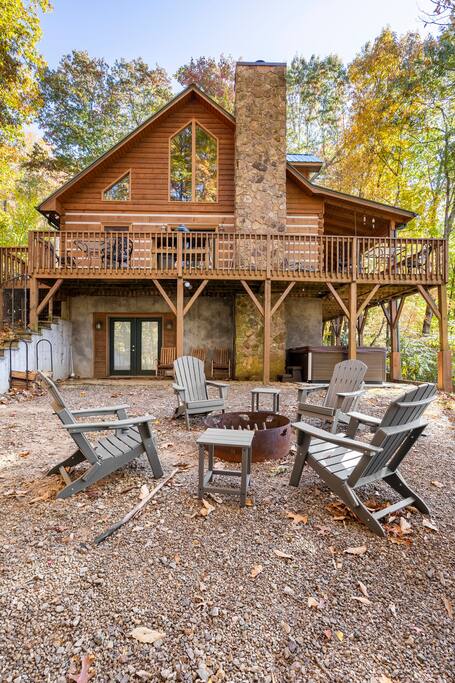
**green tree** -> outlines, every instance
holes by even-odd
[[[324,59],[313,55],[309,60],[295,55],[287,71],[287,90],[288,150],[295,152],[307,152],[321,155],[325,162],[325,172],[327,172],[340,150],[340,141],[345,125],[348,100],[346,69],[337,55],[330,55]]]
[[[234,107],[234,96],[235,62],[231,56],[224,56],[222,53],[217,62],[214,58],[200,57],[197,59],[192,59],[186,64],[180,67],[175,74],[175,78],[181,85],[186,86],[193,84],[198,85],[205,93],[211,97],[227,110],[233,113]]]
[[[63,57],[57,69],[46,69],[42,80],[41,93],[43,104],[38,120],[44,134],[44,140],[51,145],[56,160],[70,172],[76,172],[93,161],[153,113],[171,97],[170,81],[164,69],[158,66],[152,69],[140,58],[130,61],[118,60],[111,66],[103,59],[91,58],[86,51],[75,51]]]

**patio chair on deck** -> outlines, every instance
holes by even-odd
[[[301,422],[292,425],[297,429],[297,453],[290,480],[291,485],[298,487],[305,462],[312,467],[335,494],[376,534],[385,536],[385,531],[378,520],[411,504],[423,513],[429,514],[429,509],[422,499],[408,486],[398,469],[402,461],[428,424],[420,419],[426,408],[436,397],[435,384],[424,384],[410,390],[391,403],[379,424],[371,442],[366,443],[344,435],[336,435]],[[354,489],[382,480],[401,496],[403,500],[372,512],[364,505]],[[355,412],[348,433],[354,436],[358,425],[366,418],[366,423],[371,424],[371,418]]]
[[[229,349],[225,348],[221,348],[219,349],[215,349],[213,355],[211,366],[211,375],[213,379],[214,377],[215,370],[224,371],[227,373],[227,377],[230,378],[231,372],[231,365],[230,354]]]
[[[300,384],[298,390],[297,422],[301,420],[303,415],[316,418],[331,424],[331,431],[335,433],[339,422],[349,423],[349,419],[346,415],[349,411],[354,410],[360,397],[365,393],[363,381],[367,370],[367,365],[357,360],[347,360],[336,364],[329,384]],[[323,389],[327,391],[322,405],[307,403],[309,394]]]
[[[68,407],[54,382],[39,371],[36,375],[46,387],[52,398],[52,407],[78,448],[73,454],[50,469],[48,475],[60,473],[67,485],[57,494],[57,498],[66,498],[85,489],[97,481],[112,473],[122,466],[145,453],[148,459],[155,478],[164,476],[149,423],[153,416],[145,416],[129,418],[126,411],[128,405],[121,405],[73,411]],[[92,466],[72,482],[65,468],[75,466],[85,460]],[[98,422],[78,423],[75,418],[104,415],[116,414],[118,420],[114,422]],[[99,439],[94,446],[87,438],[86,433],[112,431],[112,435]]]
[[[159,360],[157,364],[157,375],[165,375],[167,371],[171,371],[173,368],[173,364],[176,358],[176,347],[161,347],[160,352],[160,356]]]
[[[206,379],[204,369],[204,364],[202,360],[191,356],[183,356],[176,359],[174,363],[175,384],[172,386],[177,397],[178,404],[174,416],[185,415],[187,428],[189,429],[189,416],[199,414],[207,414],[217,410],[224,412],[227,393],[229,385],[222,382],[210,381]],[[217,389],[220,394],[215,398],[209,398],[207,387],[213,387]]]

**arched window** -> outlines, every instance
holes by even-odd
[[[109,186],[104,190],[102,196],[103,200],[112,201],[125,201],[129,200],[130,196],[130,173],[128,172]]]
[[[170,201],[193,202],[217,202],[217,180],[218,148],[217,139],[198,123],[193,120],[173,136],[170,141]]]

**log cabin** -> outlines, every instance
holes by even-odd
[[[23,317],[32,330],[56,314],[71,322],[73,370],[78,377],[154,376],[161,348],[173,348],[179,356],[196,347],[205,349],[208,364],[217,349],[228,349],[235,378],[272,380],[286,373],[286,365],[296,365],[299,349],[308,368],[322,346],[323,324],[332,323],[335,333],[341,317],[347,321],[348,337],[346,348],[336,346],[336,358],[359,356],[358,337],[369,308],[382,305],[389,327],[391,344],[390,379],[400,380],[399,319],[406,296],[419,292],[438,318],[440,334],[438,377],[440,389],[451,389],[451,368],[447,323],[447,244],[443,239],[404,239],[399,233],[417,215],[410,210],[343,193],[322,186],[314,180],[324,161],[310,154],[286,154],[286,64],[257,61],[236,64],[235,118],[194,85],[189,86],[113,147],[44,200],[37,209],[48,220],[49,230],[30,231],[28,247],[11,246],[0,249],[0,279],[3,320],[8,321],[12,291],[24,286]],[[308,379],[323,379],[307,372]]]

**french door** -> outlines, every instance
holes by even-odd
[[[110,365],[110,375],[155,375],[161,347],[161,318],[147,318],[118,317],[110,319],[109,349]]]

